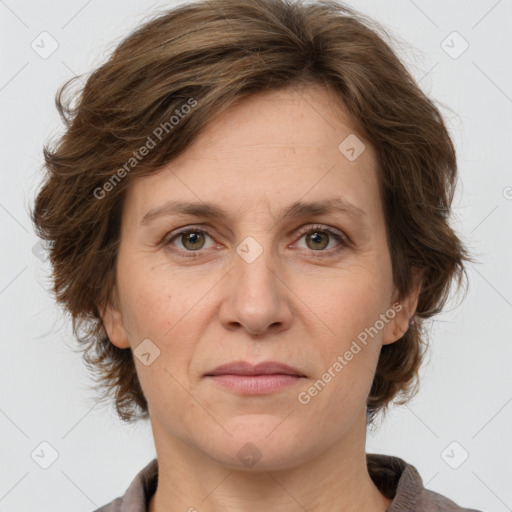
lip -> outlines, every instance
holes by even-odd
[[[288,365],[274,361],[267,361],[254,365],[244,361],[236,361],[219,366],[205,375],[209,379],[217,385],[223,388],[241,395],[263,395],[273,393],[296,384],[306,377],[302,372]]]
[[[271,375],[279,374],[300,377],[305,377],[305,375],[297,369],[283,363],[275,361],[266,361],[256,364],[255,365],[245,361],[234,361],[217,367],[213,370],[205,374],[205,376],[232,375],[252,376]]]

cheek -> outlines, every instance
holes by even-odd
[[[195,299],[192,293],[182,293],[186,287],[179,275],[170,272],[168,265],[154,265],[154,254],[127,253],[121,254],[118,267],[118,279],[122,301],[123,316],[125,323],[130,329],[131,341],[136,344],[142,339],[147,338],[154,339],[156,344],[162,344],[166,336],[170,335],[179,321],[191,307],[190,303]]]
[[[388,306],[387,301],[389,284],[386,280],[385,273],[380,276],[365,269],[358,271],[352,270],[344,271],[323,280],[321,287],[318,281],[301,282],[300,287],[310,309],[316,314],[317,321],[321,320],[329,329],[332,336],[343,343],[356,337],[361,332],[373,325]]]
[[[328,326],[328,335],[324,340],[324,345],[318,348],[318,356],[322,363],[318,377],[330,388],[320,401],[327,407],[331,400],[338,404],[341,410],[350,410],[364,402],[364,398],[369,392],[380,352],[382,335],[380,316],[387,311],[387,294],[390,284],[385,268],[378,272],[369,272],[366,267],[360,271],[342,272],[325,281],[322,287],[308,286],[302,288],[307,295],[309,308],[319,316],[312,315],[311,319],[323,330]],[[330,411],[336,417],[337,411]]]
[[[148,338],[152,339],[158,344],[160,344],[163,333],[170,330],[174,324],[175,307],[173,295],[167,288],[158,284],[145,280],[139,282],[136,278],[131,280],[124,286],[123,314],[124,322],[128,327],[131,343],[136,345],[141,339]]]
[[[155,353],[160,355],[147,367],[134,357],[142,387],[158,386],[157,380],[162,378],[166,385],[172,384],[172,378],[162,372],[169,371],[181,381],[188,368],[198,341],[201,337],[202,328],[199,320],[204,314],[204,304],[207,300],[206,293],[212,288],[213,284],[200,279],[196,281],[191,280],[187,272],[170,272],[168,265],[155,265],[150,262],[150,257],[139,256],[138,258],[126,259],[118,266],[120,293],[122,299],[123,322],[128,333],[131,347],[135,350],[143,340],[148,339],[156,345]]]
[[[129,336],[131,346],[134,351],[134,359],[139,382],[150,406],[154,407],[156,411],[165,410],[170,414],[183,415],[183,410],[186,410],[187,397],[179,383],[185,383],[187,370],[193,353],[196,336],[191,332],[187,332],[187,315],[191,308],[188,301],[170,285],[166,279],[158,279],[156,270],[143,272],[143,268],[138,270],[134,269],[130,272],[126,272],[125,276],[131,277],[122,281],[123,317]],[[147,365],[137,357],[137,348],[142,341],[149,339],[154,345],[145,342],[150,354],[150,363]]]

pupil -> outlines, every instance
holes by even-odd
[[[319,242],[321,245],[321,239],[323,235],[324,234],[316,232],[311,235],[311,238],[314,244],[318,244]]]
[[[186,235],[186,242],[189,244],[193,245],[197,244],[199,237],[200,236],[196,233],[188,233],[190,234]]]

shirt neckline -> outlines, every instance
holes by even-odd
[[[424,488],[421,477],[415,467],[407,463],[399,457],[388,455],[372,453],[366,453],[368,471],[372,480],[382,494],[392,500],[385,512],[400,512],[404,510],[412,510],[418,495]],[[147,512],[150,500],[156,491],[158,480],[158,461],[155,457],[137,474],[122,498],[122,503],[129,505],[126,509],[134,512]],[[126,510],[122,506],[120,510]]]

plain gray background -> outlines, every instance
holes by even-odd
[[[512,2],[508,0],[456,1],[394,0],[386,2],[369,0],[347,2],[380,22],[404,43],[397,51],[424,91],[438,103],[455,141],[461,178],[454,206],[454,226],[481,263],[469,267],[470,289],[464,303],[441,314],[432,328],[430,356],[422,371],[421,392],[407,405],[392,409],[379,431],[368,435],[367,451],[397,455],[417,467],[426,486],[467,507],[496,512],[512,510],[512,393],[511,360],[512,277],[511,258],[512,178],[510,148],[512,141],[512,74],[509,51],[512,46]],[[50,266],[39,251],[27,212],[41,178],[42,144],[64,130],[53,103],[57,87],[75,74],[86,74],[103,62],[118,42],[152,13],[174,2],[76,0],[39,2],[0,0],[1,68],[0,72],[1,152],[0,220],[2,231],[2,270],[0,276],[1,331],[0,412],[1,444],[0,511],[90,511],[122,495],[137,472],[156,455],[149,423],[125,426],[109,408],[96,405],[88,388],[90,381],[80,355],[70,350],[74,346],[69,322],[48,293]],[[59,47],[45,59],[32,48],[33,41],[43,47],[49,52],[55,39]],[[49,443],[59,456],[46,470],[39,465],[51,462],[51,449],[41,443]],[[37,464],[33,453],[45,454]]]

